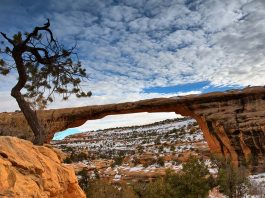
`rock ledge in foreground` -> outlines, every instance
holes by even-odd
[[[79,186],[73,168],[69,165],[61,164],[60,158],[54,150],[45,146],[34,146],[31,142],[14,137],[2,136],[0,138],[0,198],[22,198],[26,197],[47,198],[71,198],[76,197],[81,198],[85,198],[85,194]]]

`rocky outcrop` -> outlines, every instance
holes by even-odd
[[[76,197],[81,198],[85,198],[85,195],[79,186],[73,168],[68,165],[62,164],[58,155],[58,152],[45,146],[34,146],[31,142],[14,137],[10,137],[0,137],[0,198],[20,198],[24,197],[49,198],[71,198]]]
[[[235,165],[249,165],[254,172],[258,171],[265,170],[265,87],[250,87],[242,90],[234,90],[226,92],[219,92],[197,95],[190,95],[181,97],[163,98],[158,98],[133,102],[115,104],[61,109],[40,111],[36,112],[47,130],[47,141],[51,140],[55,132],[63,130],[72,127],[80,126],[88,120],[98,119],[108,115],[141,112],[175,112],[184,116],[190,116],[196,119],[202,130],[205,138],[211,150],[214,154],[221,155],[231,159]],[[33,135],[21,113],[2,113],[0,116],[0,135],[10,135],[32,140]]]

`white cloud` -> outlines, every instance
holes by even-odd
[[[88,106],[92,105],[109,104],[113,103],[130,102],[136,101],[144,99],[156,98],[167,97],[179,96],[184,95],[194,94],[198,94],[202,93],[200,91],[182,92],[168,94],[152,93],[147,93],[129,92],[125,92],[127,91],[121,89],[119,90],[114,88],[113,89],[111,85],[106,88],[111,90],[108,91],[110,92],[105,95],[93,96],[90,98],[78,98],[72,97],[67,101],[57,100],[48,107],[51,108],[64,108],[73,107]]]
[[[11,112],[17,110],[19,110],[19,108],[17,104],[15,99],[10,96],[10,92],[4,92],[0,91],[0,112]]]
[[[176,114],[173,112],[167,113],[169,112],[165,113],[137,113],[129,114],[115,115],[107,116],[101,119],[97,120],[91,120],[87,121],[84,125],[81,126],[76,128],[77,129],[81,132],[92,130],[104,129],[108,128],[119,127],[132,126],[139,125],[148,124],[160,121],[167,119],[171,119],[176,118],[181,116]]]
[[[84,84],[87,89],[92,91],[95,95],[90,99],[72,99],[66,103],[58,100],[49,107],[53,108],[110,103],[136,100],[154,97],[168,97],[175,94],[144,93],[145,88],[157,86],[165,87],[180,84],[208,81],[213,85],[263,85],[265,76],[265,11],[265,2],[261,0],[232,0],[214,1],[210,0],[200,1],[186,1],[182,0],[168,1],[148,1],[141,0],[116,3],[110,0],[106,1],[95,0],[91,1],[78,0],[73,4],[71,0],[63,1],[51,1],[49,7],[45,12],[51,19],[56,35],[68,44],[77,38],[80,52],[80,58],[90,74],[90,81]],[[10,81],[0,90],[8,93]],[[0,101],[8,103],[9,97],[2,97]],[[0,108],[3,111],[14,108],[10,106]],[[43,18],[39,15],[38,21]]]

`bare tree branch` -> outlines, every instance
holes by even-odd
[[[23,44],[25,45],[29,42],[32,37],[37,36],[37,35],[40,30],[44,30],[48,32],[51,38],[51,41],[54,42],[55,42],[55,40],[53,36],[53,34],[49,28],[50,27],[50,23],[49,19],[47,19],[47,23],[43,24],[45,25],[40,27],[35,27],[33,32],[30,33],[24,41]]]
[[[12,39],[8,38],[6,34],[2,32],[1,33],[1,34],[8,42],[14,46],[15,46],[15,43]]]

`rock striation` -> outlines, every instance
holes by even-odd
[[[51,140],[56,132],[69,128],[79,126],[83,124],[88,120],[99,119],[108,115],[143,112],[173,112],[196,119],[212,152],[217,155],[221,155],[231,159],[235,166],[242,165],[248,165],[253,172],[265,171],[265,88],[260,86],[258,87],[250,87],[240,90],[233,90],[225,92],[216,92],[198,95],[179,96],[168,98],[159,98],[116,104],[88,106],[83,107],[36,111],[38,116],[47,130],[47,143]],[[9,135],[31,140],[33,135],[26,122],[22,113],[0,113],[0,135]]]
[[[13,137],[8,136],[4,137],[0,137],[0,198],[26,198],[30,197],[43,198],[71,198],[76,197],[81,198],[85,198],[85,195],[79,186],[73,168],[69,165],[62,164],[58,155],[58,152],[46,146],[34,146],[31,142]]]

